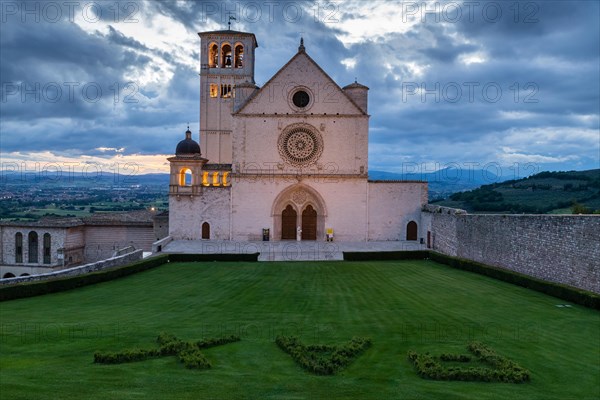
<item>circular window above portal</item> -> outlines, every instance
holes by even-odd
[[[323,141],[319,132],[308,124],[296,124],[287,128],[280,136],[278,142],[278,150],[283,160],[295,167],[306,167],[315,163],[321,155],[323,150]]]
[[[290,92],[289,101],[290,106],[296,111],[300,112],[308,110],[312,106],[313,102],[313,97],[309,89],[304,87],[298,87]]]
[[[304,90],[300,90],[295,93],[294,94],[292,99],[295,106],[299,108],[305,108],[310,102],[310,97],[307,92],[303,91]]]

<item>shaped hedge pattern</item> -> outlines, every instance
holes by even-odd
[[[168,333],[162,333],[157,337],[158,349],[131,349],[120,352],[96,352],[94,355],[94,363],[113,364],[142,361],[148,359],[169,356],[176,356],[185,367],[191,369],[207,369],[212,367],[210,362],[200,350],[203,349],[222,345],[234,342],[239,341],[241,337],[232,335],[218,338],[205,339],[195,342],[184,342],[173,335]]]
[[[530,380],[530,372],[515,362],[498,354],[492,349],[481,343],[477,342],[473,342],[468,345],[468,350],[482,362],[486,363],[493,368],[479,367],[445,367],[437,360],[448,361],[468,362],[471,357],[464,355],[459,355],[443,354],[437,358],[427,353],[423,354],[419,354],[413,351],[408,351],[408,359],[415,367],[419,376],[426,379],[441,380],[472,381],[494,382],[517,383],[522,383]]]
[[[333,375],[348,366],[354,359],[371,346],[372,342],[370,338],[354,337],[349,341],[341,346],[319,344],[313,345],[303,345],[298,338],[291,336],[277,336],[276,343],[282,350],[290,355],[301,367],[310,372],[319,375]]]

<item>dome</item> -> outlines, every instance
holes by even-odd
[[[199,144],[191,138],[192,132],[188,129],[185,134],[186,138],[178,143],[176,150],[176,156],[192,156],[201,154],[201,150]]]

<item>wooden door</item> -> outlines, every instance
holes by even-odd
[[[296,225],[297,213],[290,204],[282,211],[282,231],[281,240],[296,240]]]
[[[317,226],[317,213],[310,204],[304,210],[302,214],[302,240],[316,240]]]
[[[417,224],[415,221],[411,221],[407,224],[406,239],[407,240],[415,240],[416,242],[418,235],[418,229]]]
[[[202,225],[202,239],[210,239],[210,225],[206,222],[205,221]]]

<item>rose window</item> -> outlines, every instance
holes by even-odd
[[[319,133],[305,126],[301,126],[289,130],[285,132],[280,136],[278,146],[280,154],[284,160],[293,165],[298,167],[302,167],[310,165],[317,161],[321,154],[322,150],[322,139]]]

